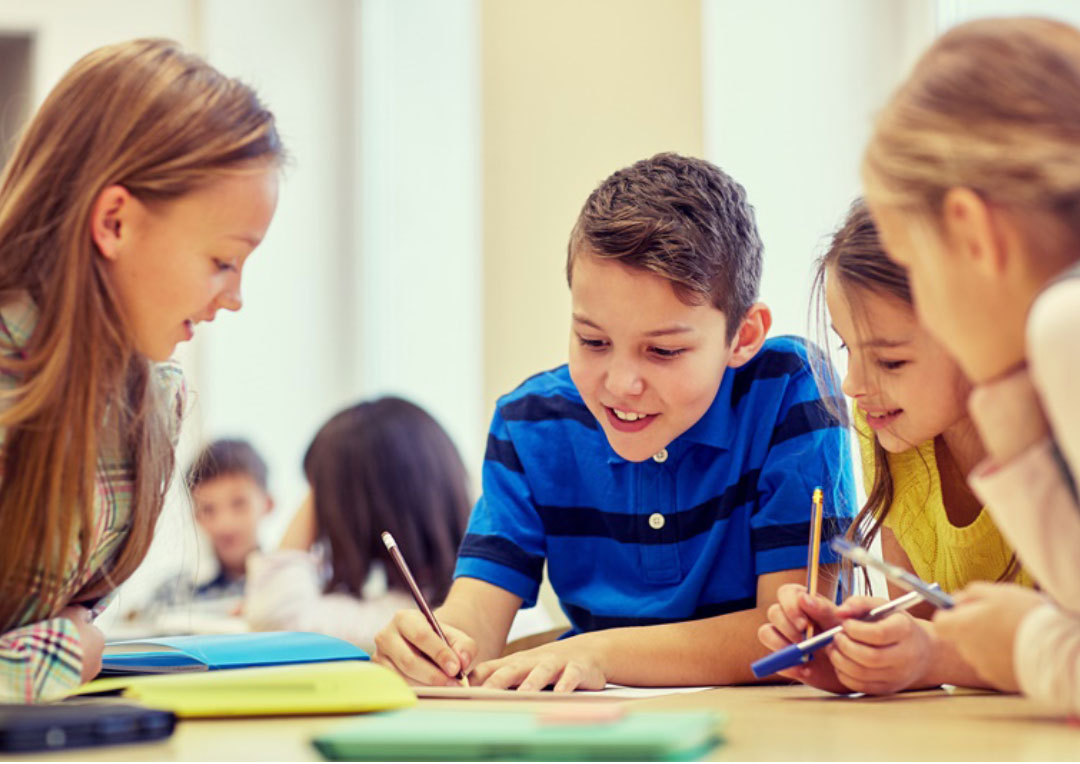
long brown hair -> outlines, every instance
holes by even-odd
[[[58,594],[71,584],[65,573],[78,543],[77,577],[90,574],[96,470],[106,445],[130,456],[134,482],[128,536],[110,564],[94,575],[72,601],[96,598],[129,576],[145,556],[174,465],[169,419],[177,414],[173,402],[163,400],[151,363],[133,348],[130,333],[90,234],[92,204],[103,189],[118,183],[145,203],[171,200],[212,181],[225,172],[282,160],[282,150],[272,116],[247,86],[218,72],[201,59],[164,40],[137,40],[99,48],[78,61],[52,90],[23,133],[0,179],[0,303],[28,294],[38,309],[37,324],[24,348],[3,347],[0,371],[17,379],[17,389],[3,395],[3,479],[0,491],[0,629],[52,614]]]
[[[829,348],[825,290],[827,278],[835,278],[844,289],[859,288],[894,298],[908,305],[914,305],[906,272],[886,256],[870,213],[862,199],[856,199],[852,204],[842,225],[833,235],[826,253],[816,261],[812,290],[812,300],[818,320],[818,331],[822,348]],[[885,449],[873,435],[857,429],[856,436],[868,440],[873,456],[873,480],[866,501],[853,520],[847,535],[851,540],[868,547],[880,530],[894,501],[894,484]],[[841,580],[850,585],[851,563],[844,560]],[[842,396],[838,398],[823,396],[827,406],[844,405]],[[847,421],[847,412],[835,412],[841,421]]]
[[[360,403],[338,413],[319,430],[304,456],[304,468],[314,499],[318,539],[329,550],[331,574],[326,591],[343,590],[359,597],[374,560],[387,559],[380,532],[389,531],[400,546],[421,589],[431,601],[440,602],[451,584],[457,549],[463,537],[470,509],[467,474],[454,443],[434,418],[417,405],[395,396]],[[407,592],[407,585],[392,564],[386,568],[390,587]]]
[[[861,166],[864,184],[871,202],[903,211],[911,234],[917,239],[939,237],[940,206],[948,189],[967,187],[989,201],[1042,214],[1030,234],[1039,237],[1039,256],[1076,260],[1075,242],[1080,240],[1080,29],[1042,17],[974,20],[950,29],[928,49],[878,117]]]
[[[825,297],[826,279],[835,279],[845,293],[859,289],[894,299],[914,309],[913,299],[907,272],[886,255],[873,220],[863,199],[856,199],[852,204],[843,223],[835,233],[825,254],[816,261],[812,290],[812,301],[817,315],[822,347],[828,347]],[[868,547],[879,533],[894,502],[894,480],[888,460],[888,453],[872,433],[857,430],[855,435],[868,441],[873,457],[873,479],[864,504],[853,520],[847,535],[854,542]],[[1013,580],[1019,572],[1018,559],[1014,555],[998,580]],[[852,567],[850,561],[845,560],[842,569],[842,580],[850,586]],[[833,405],[837,399],[824,397],[827,405]],[[925,466],[928,472],[931,468],[928,462]]]

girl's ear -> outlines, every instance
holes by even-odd
[[[90,220],[91,236],[100,254],[108,260],[117,260],[124,243],[130,236],[128,229],[135,199],[127,189],[119,185],[111,185],[101,191],[94,203]]]
[[[945,240],[950,250],[964,260],[966,266],[971,267],[984,276],[997,276],[1003,274],[1006,268],[1007,250],[996,224],[994,211],[986,201],[971,189],[958,187],[947,190],[942,203],[942,217]]]
[[[753,358],[761,347],[765,340],[772,323],[771,310],[763,303],[758,302],[752,305],[741,323],[734,339],[731,353],[727,366],[737,368],[743,365]]]

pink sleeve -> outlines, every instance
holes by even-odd
[[[1014,666],[1021,692],[1058,713],[1080,715],[1080,617],[1063,612],[1048,603],[1030,612],[1021,623],[1017,631],[1014,646]]]
[[[1066,609],[1080,611],[1080,577],[1077,566],[1076,550],[1080,549],[1080,510],[1069,482],[1062,470],[1056,448],[1050,440],[1044,440],[1003,465],[984,462],[970,476],[969,481],[974,491],[987,506],[1003,536],[1016,551],[1021,562],[1045,591]]]
[[[1077,469],[1068,467],[1069,456],[1080,458],[1080,396],[1076,396],[1073,381],[1080,376],[1080,354],[1071,352],[1072,338],[1080,327],[1080,279],[1071,279],[1048,289],[1037,301],[1030,314],[1027,329],[1027,346],[1030,368],[1021,368],[1006,377],[978,386],[969,397],[969,410],[989,455],[968,478],[971,486],[988,507],[999,529],[1037,581],[1064,609],[1080,611],[1080,584],[1074,551],[1080,547],[1080,512],[1073,477]]]

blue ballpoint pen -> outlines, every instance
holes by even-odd
[[[811,654],[832,642],[834,637],[844,629],[841,624],[811,638],[788,646],[754,662],[751,667],[756,678],[763,678],[780,671],[788,669],[803,663]],[[893,613],[908,609],[924,599],[923,593],[918,592],[910,592],[872,610],[866,615],[858,620],[870,621],[877,620]],[[937,588],[935,583],[931,588]]]

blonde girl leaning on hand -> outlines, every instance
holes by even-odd
[[[177,343],[191,338],[198,322],[212,320],[218,309],[239,310],[241,269],[266,232],[276,205],[281,148],[273,118],[251,90],[166,40],[138,40],[100,48],[78,61],[57,84],[26,128],[0,181],[0,469],[0,701],[30,702],[57,697],[98,672],[103,638],[92,622],[105,597],[136,568],[146,554],[174,465],[173,451],[183,400],[180,373],[167,362]]]
[[[973,586],[959,596],[959,607],[935,616],[935,625],[985,680],[1002,689],[1020,689],[1062,711],[1080,712],[1080,566],[1080,510],[1076,497],[1076,477],[1080,472],[1080,407],[1075,389],[1080,363],[1080,30],[1050,19],[985,19],[953,28],[931,46],[879,116],[864,158],[863,177],[868,202],[890,257],[908,270],[920,319],[957,360],[975,386],[967,404],[988,454],[968,478],[1024,564],[1055,603],[1014,586]]]

